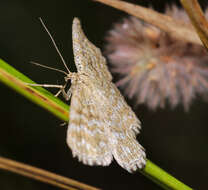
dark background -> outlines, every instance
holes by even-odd
[[[42,69],[28,63],[32,60],[53,67],[63,69],[63,66],[55,50],[50,41],[48,36],[39,22],[38,17],[42,17],[44,21],[53,35],[63,55],[71,69],[75,68],[73,58],[71,40],[71,26],[73,17],[79,17],[82,22],[83,28],[88,37],[93,43],[102,48],[104,44],[104,37],[106,33],[111,27],[114,22],[127,15],[125,13],[101,4],[88,0],[64,0],[60,1],[56,0],[51,1],[47,0],[21,0],[17,1],[11,0],[0,0],[0,57],[20,71],[38,83],[45,83],[54,84],[61,83],[63,76],[58,73]],[[92,167],[86,166],[73,159],[70,151],[65,142],[66,134],[66,128],[59,125],[63,122],[52,115],[15,92],[4,85],[0,83],[0,155],[57,173],[107,190],[120,189],[162,189],[140,174],[130,174],[120,167],[115,161],[108,167]],[[144,106],[140,106],[134,110],[140,119],[143,127],[142,132],[138,138],[140,142],[146,149],[147,155],[149,159],[168,172],[188,185],[198,190],[207,188],[207,183],[208,151],[207,147],[208,141],[208,116],[207,112],[208,108],[208,104],[197,98],[193,103],[189,112],[186,114],[180,106],[173,110],[168,109],[160,110],[153,112],[149,110]],[[17,190],[54,190],[58,188],[11,173],[0,170],[0,190],[8,190],[12,189]],[[145,6],[151,5],[156,9],[162,11],[167,0],[150,1],[137,1],[130,1]],[[200,2],[204,7],[206,0]],[[128,102],[132,106],[134,102]],[[167,1],[170,3],[174,1]]]

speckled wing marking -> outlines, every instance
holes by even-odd
[[[109,134],[110,138],[109,138],[111,146],[111,150],[114,157],[118,164],[125,169],[130,172],[137,170],[137,168],[143,168],[146,163],[146,157],[144,149],[136,140],[136,136],[139,132],[140,126],[140,122],[132,110],[127,104],[117,88],[113,83],[107,81],[108,87],[103,88],[106,99],[103,108],[103,113],[107,113],[107,115],[103,114],[104,119],[109,125]]]
[[[113,112],[115,116],[113,121],[114,121],[112,126],[110,126],[110,130],[113,136],[114,136],[115,142],[111,145],[114,147],[112,151],[113,155],[116,160],[122,167],[130,172],[135,171],[139,168],[141,168],[140,169],[144,167],[146,163],[146,156],[144,150],[144,148],[137,142],[136,138],[136,134],[140,133],[139,132],[140,127],[140,123],[129,106],[125,103],[125,101],[120,98],[115,105]]]
[[[94,46],[85,36],[81,28],[79,20],[76,17],[73,22],[72,32],[73,34],[73,46],[75,63],[78,71],[78,73],[71,75],[71,89],[72,95],[70,113],[70,121],[67,133],[67,143],[72,150],[73,155],[78,157],[79,160],[88,165],[110,165],[113,156],[118,163],[118,164],[130,172],[134,171],[145,166],[145,162],[146,156],[143,147],[136,141],[136,136],[139,132],[140,126],[140,122],[132,110],[127,104],[117,88],[111,81],[112,77],[107,68],[106,62],[99,49]]]
[[[99,48],[98,48],[87,39],[83,31],[82,30],[80,22],[76,17],[73,21],[72,32],[73,47],[74,57],[75,63],[79,74],[80,73],[84,73],[90,75],[97,75],[97,77],[103,78],[106,80],[112,80],[112,77],[107,67],[105,58],[103,57]]]
[[[70,115],[70,123],[68,127],[67,136],[67,145],[71,148],[73,155],[78,157],[79,161],[81,161],[85,164],[92,165],[101,165],[105,166],[110,164],[112,160],[112,154],[110,150],[109,140],[107,134],[106,136],[106,131],[104,121],[102,117],[98,111],[96,106],[98,106],[91,98],[90,88],[79,86],[80,87],[75,87],[73,91],[73,95],[71,100]],[[83,84],[78,84],[81,85]]]

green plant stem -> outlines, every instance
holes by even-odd
[[[159,167],[153,163],[149,160],[148,159],[145,168],[142,170],[141,171],[142,174],[147,177],[160,186],[164,189],[169,190],[191,190],[193,189],[189,187],[175,178]]]
[[[0,60],[0,81],[15,90],[19,93],[23,95],[35,103],[39,105],[52,113],[56,116],[60,118],[65,121],[68,121],[69,111],[69,107],[61,101],[53,96],[51,93],[40,87],[28,86],[23,82],[32,83],[34,82],[28,78],[6,63],[2,60]],[[147,160],[147,163],[144,169],[141,170],[141,173],[146,176],[154,182],[159,185],[165,189],[170,190],[191,190],[191,188],[187,186],[166,172],[154,164],[149,160]]]
[[[65,121],[68,121],[69,117],[68,119],[69,106],[64,103],[54,96],[53,94],[41,87],[36,87],[27,85],[26,83],[34,84],[33,83],[35,82],[30,79],[18,71],[8,64],[2,60],[0,58],[0,81],[2,82],[30,100],[35,103],[39,105],[47,110],[52,113],[59,118]]]

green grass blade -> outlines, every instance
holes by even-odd
[[[39,87],[29,86],[24,83],[34,83],[34,81],[33,81],[12,67],[2,60],[0,58],[0,81],[32,101],[37,104],[44,108],[55,115],[56,116],[65,121],[68,121],[68,116],[69,106],[67,105],[57,98],[51,93],[45,89],[41,87]]]

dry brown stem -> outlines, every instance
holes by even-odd
[[[153,10],[136,5],[126,2],[118,0],[93,0],[99,2],[100,2],[126,12],[127,13],[145,21],[146,22],[151,24],[170,34],[172,36],[176,38],[197,44],[202,44],[199,38],[196,33],[193,29],[191,25],[172,18],[172,17],[159,13]]]
[[[12,172],[25,176],[53,185],[64,189],[73,190],[100,190],[97,188],[93,187],[65,177],[41,169],[28,165],[18,162],[11,160],[6,158],[0,157],[0,169],[6,170]]]
[[[208,23],[199,4],[197,0],[181,0],[181,3],[186,11],[190,19],[198,34],[205,47],[208,49]]]

